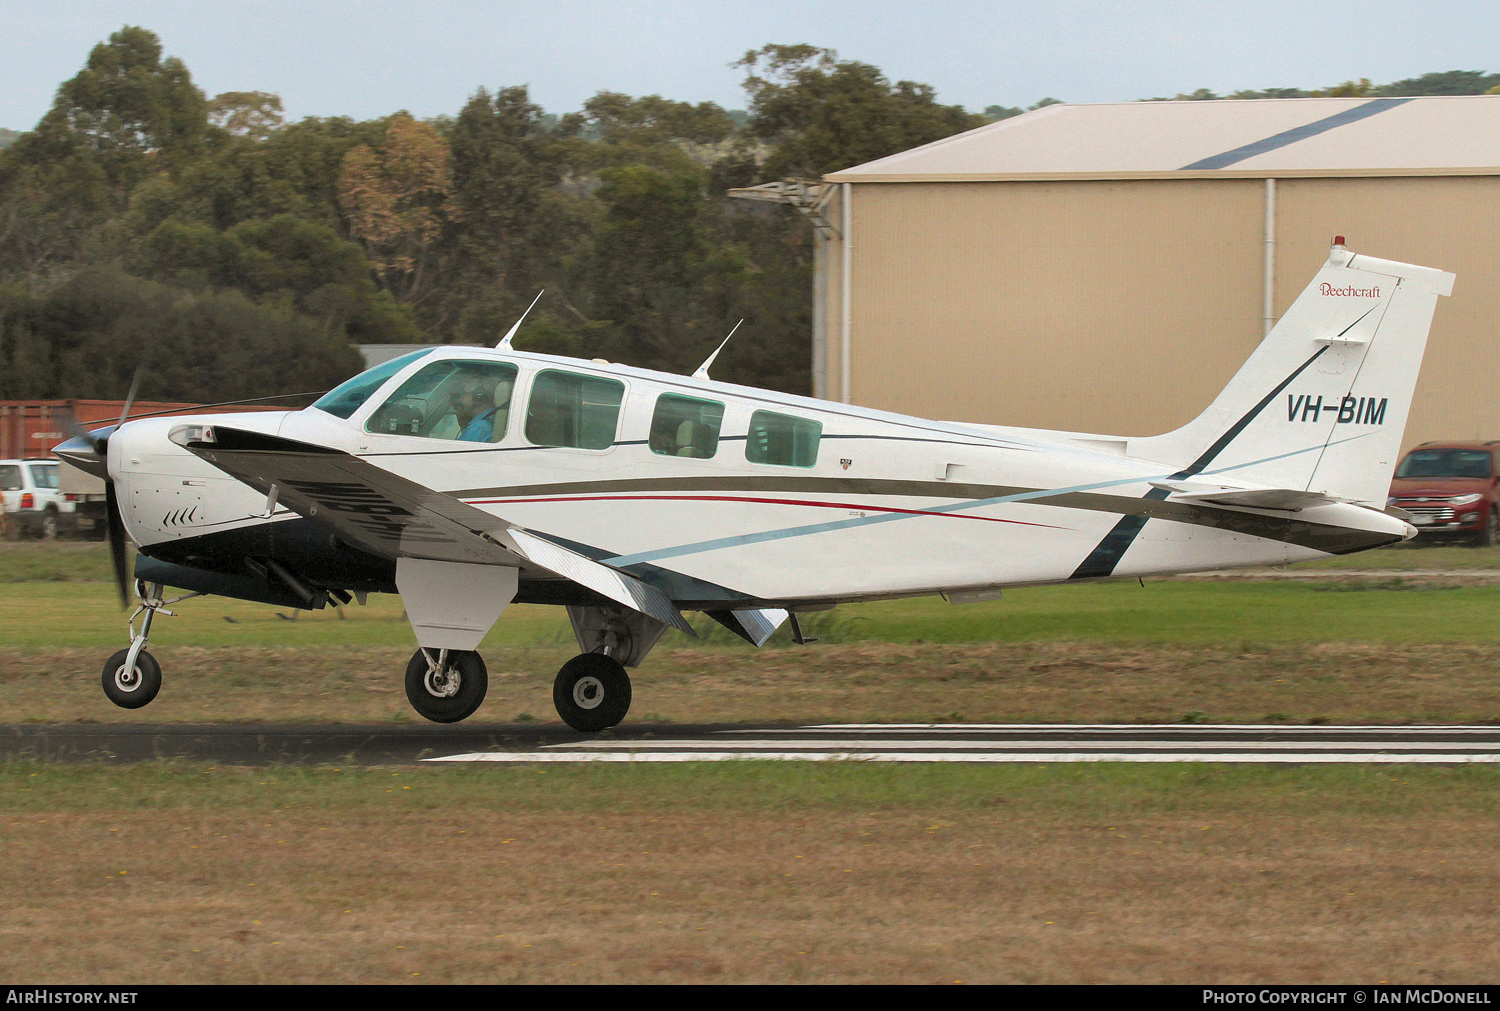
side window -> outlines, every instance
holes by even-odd
[[[518,370],[514,364],[473,360],[446,360],[432,363],[411,376],[370,416],[365,429],[373,433],[486,443],[498,442],[507,432],[511,398]]]
[[[716,453],[724,411],[724,404],[673,394],[663,394],[657,400],[648,440],[651,452],[661,455],[696,458],[712,458]]]
[[[23,489],[22,478],[19,466],[13,465],[0,466],[0,490],[7,491],[16,491]]]
[[[746,457],[750,462],[802,467],[812,467],[816,463],[822,423],[766,411],[757,411],[752,415],[746,445]]]
[[[568,447],[601,450],[613,445],[625,384],[614,380],[553,370],[539,372],[533,383],[527,413],[525,434],[528,441],[539,446]]]
[[[28,469],[31,475],[33,484],[37,487],[43,489],[55,490],[59,487],[58,470],[57,465],[40,464],[38,465],[29,465]]]

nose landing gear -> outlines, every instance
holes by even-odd
[[[137,580],[134,588],[141,603],[126,621],[131,640],[129,647],[114,653],[104,665],[101,677],[103,691],[114,705],[128,709],[137,709],[151,703],[161,688],[161,668],[155,658],[145,650],[154,616],[158,612],[170,616],[175,614],[165,606],[203,594],[197,591],[167,600],[162,599],[164,585]],[[144,614],[140,633],[135,632],[135,620]]]

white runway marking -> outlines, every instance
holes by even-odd
[[[535,751],[487,751],[430,758],[425,761],[521,763],[779,761],[1026,763],[1124,762],[1452,764],[1500,762],[1500,727],[1139,725],[857,724],[812,726],[782,731],[728,730],[697,738],[598,738],[551,746]]]

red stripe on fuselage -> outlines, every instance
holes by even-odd
[[[818,501],[735,496],[685,495],[598,495],[594,496],[565,496],[538,498],[483,499],[464,500],[471,505],[517,503],[650,500],[679,501],[736,502],[782,505],[830,509],[865,511],[972,520],[1055,529],[1064,529],[1053,525],[957,513],[893,507]]]

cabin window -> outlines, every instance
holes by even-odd
[[[317,401],[312,406],[325,412],[347,420],[388,380],[409,364],[432,350],[428,348],[387,361],[355,376],[326,394]]]
[[[651,451],[659,455],[695,458],[712,458],[716,453],[724,412],[722,403],[672,394],[663,394],[657,400],[648,440]]]
[[[374,433],[482,443],[499,442],[507,432],[511,398],[518,371],[514,364],[474,360],[445,360],[429,364],[405,381],[369,418],[365,430]]]
[[[802,467],[812,467],[816,463],[822,426],[820,422],[758,410],[752,415],[746,445],[746,457],[750,462]]]
[[[539,446],[580,448],[602,450],[613,444],[625,386],[617,380],[553,370],[538,373],[533,383],[527,413],[525,433],[528,441]]]

